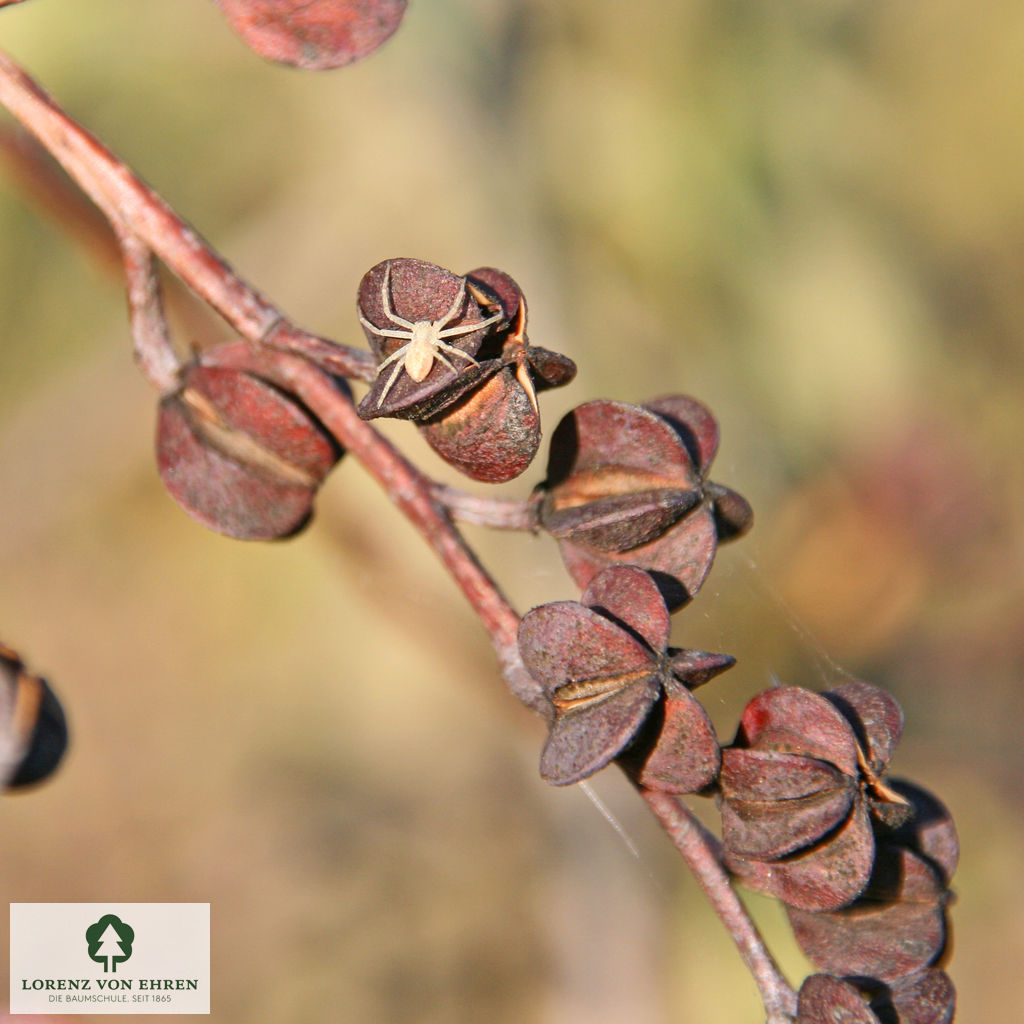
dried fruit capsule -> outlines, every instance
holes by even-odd
[[[541,433],[537,391],[567,383],[575,374],[575,365],[565,357],[530,345],[526,333],[526,304],[519,286],[509,275],[493,268],[479,268],[462,277],[427,261],[404,258],[383,261],[366,273],[359,287],[359,317],[378,362],[379,374],[358,408],[364,420],[386,415],[415,422],[432,448],[451,465],[477,481],[502,482],[518,476],[529,466],[539,446]]]
[[[457,401],[502,367],[499,359],[477,357],[483,343],[502,318],[498,311],[484,313],[466,279],[427,261],[399,257],[377,264],[364,275],[358,290],[359,319],[379,363],[379,375],[360,404],[359,413],[365,419],[386,416],[422,421]]]
[[[338,448],[322,426],[298,400],[271,381],[248,372],[198,362],[186,370],[181,388],[160,401],[157,433],[158,472],[170,493],[190,516],[214,531],[239,539],[268,540],[295,534],[309,521],[315,491],[341,455]]]
[[[902,731],[903,715],[896,701],[879,687],[852,680],[822,694],[796,687],[777,686],[756,696],[745,709],[735,743],[724,751],[721,778],[723,839],[726,864],[749,885],[778,897],[790,906],[813,912],[838,910],[861,896],[877,863],[876,831],[901,829],[914,815],[915,803],[900,787],[889,785],[882,777]]]
[[[719,439],[715,420],[701,404],[685,396],[671,396],[642,407],[614,401],[593,401],[578,407],[563,418],[552,437],[547,479],[542,486],[541,525],[559,541],[560,552],[571,575],[583,587],[601,568],[615,563],[635,564],[676,581],[670,603],[677,607],[695,594],[709,572],[718,542],[738,536],[748,529],[753,518],[749,506],[738,494],[705,479]]]
[[[594,577],[579,602],[563,601],[534,608],[523,617],[519,632],[519,647],[525,666],[551,701],[553,711],[550,733],[541,758],[541,777],[555,785],[568,785],[592,775],[616,758],[641,786],[676,793],[696,792],[708,786],[718,774],[721,753],[709,717],[690,691],[733,664],[734,658],[702,651],[669,649],[670,612],[650,574],[631,566],[613,566]]]
[[[0,781],[9,789],[37,783],[52,774],[63,757],[68,741],[67,723],[60,703],[45,680],[28,672],[15,651],[0,643]]]

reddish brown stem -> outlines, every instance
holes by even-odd
[[[333,344],[286,321],[278,309],[237,275],[192,228],[92,135],[79,126],[11,59],[0,50],[0,102],[42,143],[109,219],[119,236],[135,235],[234,328],[238,334],[252,344],[264,344],[302,354],[331,352],[331,373],[371,381],[376,373],[376,362],[368,351]]]
[[[221,346],[207,358],[213,364],[257,372],[271,364],[278,379],[290,386],[350,455],[359,460],[437,553],[489,633],[509,688],[521,702],[541,714],[547,714],[547,705],[536,682],[527,674],[519,655],[517,639],[519,617],[452,523],[447,511],[433,496],[433,482],[406,459],[366,421],[360,419],[351,400],[340,392],[318,368],[291,354],[276,352],[254,352],[244,345]]]
[[[149,248],[135,235],[125,234],[120,238],[127,282],[127,294],[135,360],[140,370],[152,386],[163,395],[173,389],[178,379],[179,362],[173,348],[163,309],[155,260]]]
[[[767,1024],[791,1024],[796,1012],[796,994],[778,969],[748,913],[742,904],[720,860],[717,839],[705,830],[686,805],[676,796],[637,787],[639,791],[694,874],[733,940],[757,985],[767,1014]]]

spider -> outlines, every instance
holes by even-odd
[[[477,359],[447,343],[443,339],[470,333],[502,319],[504,313],[500,311],[484,320],[445,329],[445,325],[454,318],[464,302],[468,282],[463,278],[455,300],[444,316],[436,320],[421,320],[413,322],[399,316],[392,310],[389,296],[391,267],[389,262],[382,277],[381,294],[382,309],[388,320],[401,329],[382,329],[369,322],[360,311],[359,320],[366,329],[381,337],[407,339],[407,342],[381,362],[378,367],[378,374],[391,364],[396,364],[376,402],[379,409],[403,368],[416,383],[425,380],[436,359],[456,373],[456,368],[444,353],[464,358],[468,364],[477,365]],[[481,296],[470,286],[475,298]]]

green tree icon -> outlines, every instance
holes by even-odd
[[[87,928],[85,935],[88,945],[88,953],[91,959],[104,964],[104,972],[116,972],[117,964],[126,961],[132,954],[132,945],[135,934],[133,929],[113,914],[106,914],[95,923]]]

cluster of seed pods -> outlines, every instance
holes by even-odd
[[[705,405],[687,395],[667,395],[639,405],[604,399],[579,405],[552,432],[546,475],[529,502],[528,527],[553,538],[580,597],[533,607],[521,620],[517,642],[522,663],[542,693],[549,727],[539,772],[551,785],[572,785],[615,763],[644,791],[712,797],[721,814],[721,862],[736,879],[783,902],[797,941],[818,969],[800,988],[795,1024],[950,1024],[955,1012],[955,991],[942,967],[949,952],[946,910],[960,849],[954,824],[942,802],[916,784],[885,775],[903,727],[903,713],[891,695],[868,683],[850,679],[821,694],[796,686],[773,686],[748,702],[733,742],[723,745],[694,691],[733,665],[733,656],[670,646],[671,615],[689,604],[709,576],[719,543],[739,538],[752,527],[752,508],[738,493],[707,478],[720,441],[717,422]],[[521,476],[538,453],[542,435],[539,393],[570,383],[577,370],[571,358],[529,343],[527,300],[506,272],[485,266],[461,275],[423,260],[396,257],[367,270],[357,290],[357,314],[377,367],[357,414],[366,421],[387,417],[410,421],[441,459],[475,482],[502,483]],[[159,472],[170,494],[195,520],[216,531],[240,539],[268,540],[292,536],[309,523],[318,489],[345,452],[272,358],[254,346],[240,362],[228,344],[192,357],[159,402],[156,448]],[[366,56],[390,37],[405,14],[406,0],[216,0],[230,24],[251,49],[270,60],[313,70],[337,67]],[[29,672],[16,652],[0,644],[0,783],[11,789],[48,777],[64,755],[68,733],[63,711],[47,681]],[[347,380],[329,376],[339,400],[353,402]]]

